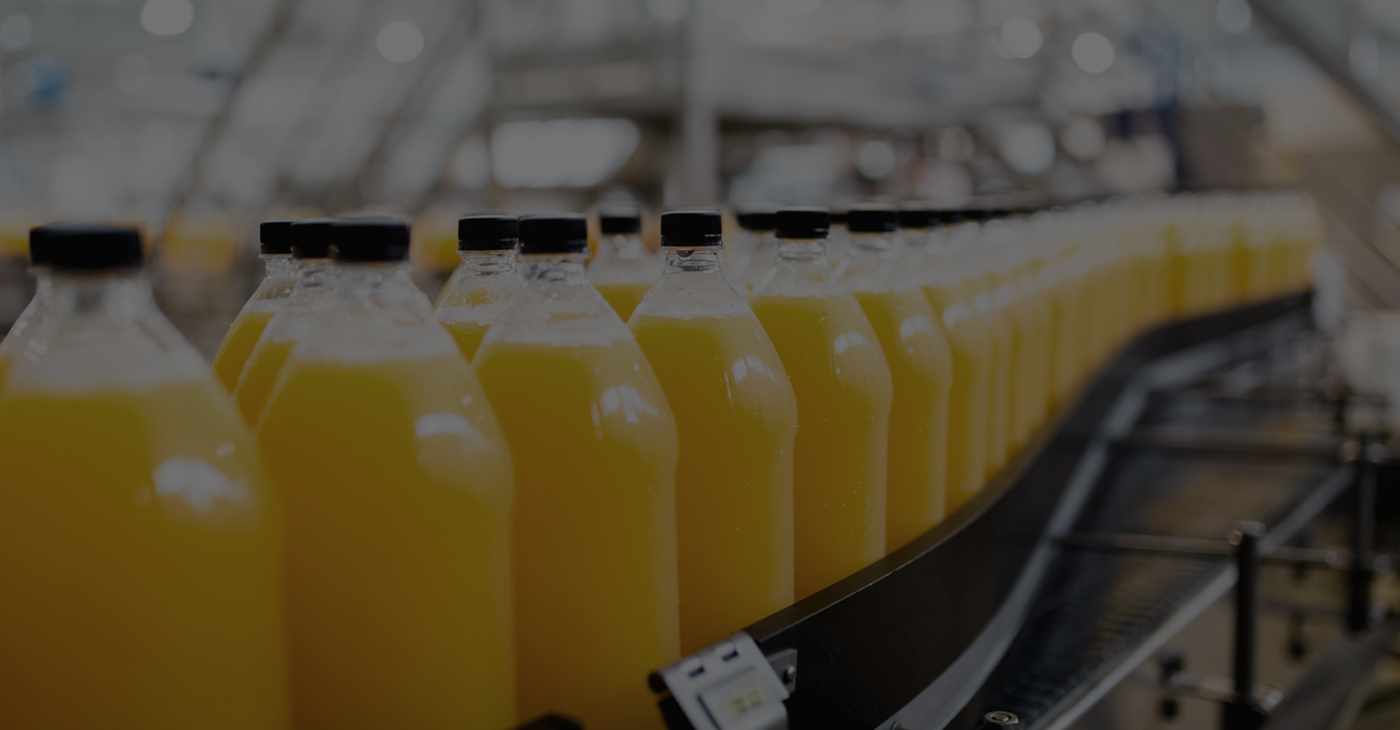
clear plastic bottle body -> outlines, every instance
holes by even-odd
[[[825,240],[781,240],[777,264],[751,295],[750,304],[777,349],[797,398],[799,426],[794,453],[796,594],[799,601],[884,556],[886,545],[886,496],[889,423],[893,387],[889,368],[877,336],[857,299],[840,288],[835,272],[825,259]]]
[[[877,334],[891,373],[893,392],[889,431],[887,491],[887,550],[897,549],[943,520],[947,501],[949,397],[953,381],[952,354],[940,321],[922,292],[910,278],[899,275],[900,243],[890,234],[853,232],[848,237],[847,256],[836,268],[847,289],[853,293]]]
[[[587,277],[621,319],[626,322],[642,299],[660,276],[662,265],[660,258],[646,248],[640,233],[605,236],[599,245],[597,255],[589,265]]]
[[[913,235],[905,232],[904,239],[910,247],[905,255],[905,267],[916,279],[941,323],[947,336],[953,363],[953,384],[949,396],[949,434],[946,514],[950,515],[978,493],[984,484],[988,460],[988,448],[990,401],[993,378],[993,346],[988,332],[973,307],[973,293],[964,280],[960,267],[947,241],[948,231],[941,230]]]
[[[254,348],[273,317],[286,303],[290,297],[296,281],[297,263],[289,254],[265,254],[260,256],[266,263],[265,277],[232,323],[213,360],[214,374],[229,392],[233,391]]]
[[[300,727],[508,727],[516,724],[509,536],[513,483],[509,450],[480,384],[452,340],[432,318],[429,302],[410,280],[402,263],[340,263],[335,305],[293,349],[269,398],[258,435],[272,481],[285,494],[288,580],[287,612],[295,723]]]
[[[660,384],[632,334],[588,280],[583,254],[522,255],[522,275],[527,288],[481,342],[474,364],[515,455],[516,492],[515,555],[520,717],[533,717],[552,710],[579,718],[590,726],[628,728],[656,725],[654,698],[637,678],[679,656],[675,481],[678,447],[675,422]]]
[[[298,259],[297,277],[292,292],[279,312],[271,318],[254,346],[232,393],[233,399],[248,425],[255,428],[281,371],[297,342],[313,334],[319,321],[335,307],[336,266],[330,259]]]
[[[280,508],[266,484],[255,446],[204,361],[157,310],[145,275],[126,269],[118,273],[62,273],[54,276],[53,312],[34,333],[26,358],[12,365],[0,404],[0,459],[5,465],[4,489],[0,489],[0,584],[8,596],[6,629],[0,631],[0,724],[6,727],[283,728],[288,726],[281,611]]]
[[[713,248],[664,248],[667,266],[628,324],[659,379],[675,418],[680,444],[676,482],[681,644],[682,652],[692,652],[720,640],[747,625],[792,604],[794,598],[793,447],[797,429],[796,400],[779,355],[755,315],[722,274],[719,252]]]
[[[22,312],[0,343],[0,391],[3,391],[6,370],[11,362],[29,357],[28,349],[36,334],[53,313],[55,306],[53,295],[54,291],[52,271],[46,267],[36,267],[33,271],[36,278],[36,284],[34,296]]]
[[[736,288],[742,287],[741,292],[750,293],[764,281],[777,262],[778,250],[777,240],[771,230],[765,231],[744,231],[750,238],[750,253],[745,267],[736,283]]]
[[[461,251],[462,264],[454,273],[436,307],[433,317],[446,328],[468,360],[473,359],[476,351],[492,324],[504,314],[513,298],[524,286],[517,267],[516,253],[513,249],[494,251]]]

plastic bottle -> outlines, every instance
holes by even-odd
[[[633,311],[661,274],[660,259],[646,248],[641,235],[641,213],[634,209],[605,209],[598,214],[599,226],[603,238],[598,247],[597,254],[589,266],[588,275],[594,286],[624,322],[629,319]]]
[[[655,702],[644,681],[648,672],[679,657],[675,482],[678,447],[675,422],[657,378],[629,330],[588,280],[586,219],[576,215],[523,216],[519,224],[525,290],[483,339],[474,364],[516,457],[515,559],[520,715],[528,719],[553,710],[581,720],[591,728],[636,728],[657,726]]]
[[[981,233],[983,222],[990,219],[992,211],[976,210],[959,214],[960,220],[954,220],[946,241],[947,255],[961,275],[970,297],[969,302],[984,327],[991,345],[991,380],[989,385],[987,455],[987,465],[984,480],[990,480],[1004,466],[1010,455],[1010,426],[1012,402],[1013,374],[1016,369],[1014,346],[1014,328],[1007,315],[998,305],[983,265]]]
[[[687,654],[724,638],[747,625],[792,604],[794,596],[793,449],[797,426],[796,400],[778,353],[751,309],[726,280],[720,270],[721,218],[716,211],[665,212],[661,219],[665,271],[628,323],[659,379],[676,421],[681,446],[676,481],[681,648]]]
[[[448,331],[456,341],[463,354],[470,360],[492,324],[505,312],[511,300],[524,287],[516,265],[516,251],[518,243],[517,224],[515,217],[499,215],[478,215],[461,218],[458,223],[459,250],[462,262],[449,281],[433,315]]]
[[[407,277],[408,229],[403,223],[361,220],[336,223],[330,230],[340,278],[336,306],[293,351],[269,400],[258,436],[270,474],[286,504],[287,610],[294,716],[297,728],[392,727],[437,728],[505,728],[515,725],[510,553],[513,466],[501,430],[476,378],[450,337],[432,320],[429,302]]]
[[[6,598],[0,643],[0,726],[8,728],[287,728],[288,721],[281,611],[280,507],[266,483],[255,446],[205,362],[158,311],[144,272],[141,238],[136,228],[68,224],[35,228],[30,237],[53,245],[53,313],[35,333],[26,357],[12,364],[0,405],[0,585]]]
[[[978,492],[985,484],[990,393],[992,378],[992,347],[987,331],[971,304],[972,297],[947,246],[947,231],[932,228],[938,223],[938,211],[922,206],[905,206],[898,211],[902,238],[908,246],[907,265],[917,278],[925,295],[942,323],[952,355],[953,383],[949,397],[949,434],[946,514],[951,515]]]
[[[848,255],[836,268],[847,289],[854,294],[876,332],[891,372],[894,396],[890,415],[887,482],[887,551],[896,550],[943,520],[946,506],[949,395],[953,378],[952,356],[941,323],[914,279],[901,273],[899,243],[895,235],[897,216],[894,207],[877,205],[855,205],[847,211]]]
[[[214,357],[213,364],[215,375],[229,392],[233,391],[250,355],[271,319],[287,302],[295,283],[297,264],[292,260],[291,243],[291,220],[274,220],[261,223],[259,227],[260,257],[266,264],[264,279],[234,320]]]
[[[240,412],[249,426],[256,427],[281,370],[296,343],[313,333],[321,318],[330,311],[336,300],[334,293],[334,266],[329,257],[334,219],[314,219],[294,222],[290,230],[292,255],[297,267],[296,280],[291,294],[281,310],[270,321],[251,352],[232,394]]]
[[[828,261],[834,267],[839,265],[846,257],[848,252],[851,234],[848,225],[849,212],[852,206],[846,202],[832,203],[830,210],[831,222],[828,238],[827,251]]]
[[[824,253],[830,217],[822,208],[786,208],[777,212],[775,232],[779,242],[778,261],[763,283],[755,289],[749,302],[777,349],[797,397],[799,423],[794,462],[796,574],[796,597],[801,600],[883,557],[886,545],[886,499],[888,436],[893,384],[879,340],[855,296],[844,292]]]
[[[41,330],[43,325],[54,313],[53,280],[51,265],[53,242],[49,236],[42,233],[37,236],[31,236],[29,243],[31,272],[37,281],[34,295],[0,343],[0,391],[3,391],[7,366],[12,360],[38,354],[29,352],[30,343],[34,340],[35,333]]]
[[[1026,266],[1027,252],[1017,249],[1017,241],[1028,233],[1020,221],[996,220],[985,225],[983,235],[984,269],[995,304],[1010,320],[1014,333],[1010,403],[1009,442],[1012,453],[1024,446],[1044,420],[1048,401],[1050,348],[1054,325],[1049,303],[1045,302]]]
[[[737,217],[742,233],[749,241],[747,246],[751,253],[743,272],[735,283],[736,289],[745,294],[751,291],[764,280],[777,261],[777,244],[774,235],[775,213],[770,209],[755,209],[740,212]]]

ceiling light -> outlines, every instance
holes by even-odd
[[[1114,63],[1116,55],[1114,48],[1110,40],[1099,33],[1089,32],[1081,35],[1073,42],[1071,52],[1073,59],[1078,66],[1087,73],[1098,74],[1108,70]]]
[[[188,30],[193,23],[195,11],[189,0],[146,0],[140,12],[140,21],[143,29],[155,36],[177,36]]]
[[[1039,27],[1033,22],[1023,17],[1013,17],[1004,24],[1000,32],[1001,46],[1012,56],[1019,59],[1027,59],[1032,57],[1041,49],[1043,42],[1043,36]]]
[[[406,21],[394,21],[381,28],[376,40],[376,46],[381,56],[392,63],[406,63],[414,60],[420,55],[425,45],[424,33],[414,24]]]

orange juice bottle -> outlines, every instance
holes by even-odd
[[[509,305],[510,301],[524,287],[516,267],[517,223],[514,217],[498,215],[478,215],[460,218],[458,227],[459,249],[462,262],[449,281],[436,307],[434,316],[450,333],[465,356],[470,360],[493,322],[499,318]]]
[[[1049,338],[1053,325],[1044,302],[1039,300],[1033,279],[1026,275],[1023,252],[1014,250],[1014,241],[1027,234],[1021,223],[1000,220],[990,222],[983,228],[982,243],[985,275],[995,307],[1005,314],[1013,329],[1011,387],[1009,395],[1008,442],[1012,453],[1024,445],[1044,418],[1047,399],[1045,390],[1048,379]]]
[[[623,321],[627,320],[660,275],[661,265],[660,259],[645,247],[641,234],[641,213],[634,209],[621,208],[600,210],[598,220],[603,239],[598,247],[597,254],[589,265],[589,279]]]
[[[663,275],[630,319],[629,326],[656,373],[675,417],[680,446],[676,485],[681,651],[691,653],[793,603],[794,595],[793,450],[797,427],[796,399],[777,351],[750,308],[726,281],[720,269],[721,221],[718,212],[687,211],[662,214]]]
[[[271,319],[286,303],[291,294],[296,276],[296,265],[291,256],[291,228],[293,221],[287,220],[264,221],[260,226],[260,258],[266,262],[264,279],[232,323],[213,360],[214,373],[228,391],[233,391],[248,359]]]
[[[747,247],[750,252],[745,268],[735,282],[736,289],[746,295],[761,283],[773,268],[777,259],[777,244],[774,234],[774,225],[775,215],[772,209],[757,208],[739,212],[737,219],[743,235],[749,242]]]
[[[450,337],[432,320],[429,302],[407,277],[408,227],[395,221],[341,221],[331,228],[334,255],[342,275],[336,307],[298,344],[280,372],[257,433],[269,471],[286,504],[287,610],[294,724],[300,728],[385,727],[509,727],[515,724],[510,521],[513,485],[509,450],[479,383]]]
[[[137,228],[60,225],[37,228],[32,234],[53,244],[53,315],[35,336],[30,357],[13,362],[0,403],[0,589],[6,597],[0,641],[0,726],[8,728],[288,728],[289,722],[283,653],[279,505],[266,483],[255,446],[205,362],[159,312],[141,267],[142,246]]]
[[[30,358],[40,353],[30,351],[30,345],[48,320],[53,316],[55,309],[51,256],[55,240],[41,231],[38,235],[31,235],[29,243],[31,271],[37,281],[34,296],[0,342],[0,391],[4,386],[6,369],[12,360]]]
[[[988,333],[971,304],[971,296],[947,247],[948,230],[931,228],[938,222],[938,212],[922,206],[905,206],[898,212],[903,241],[909,246],[906,265],[914,274],[946,333],[953,364],[952,386],[949,395],[949,434],[946,514],[950,515],[979,492],[985,482],[988,465],[987,445],[990,392],[992,377],[992,346]]]
[[[896,210],[891,206],[853,205],[846,213],[846,224],[849,230],[847,256],[836,268],[844,286],[856,297],[877,335],[892,375],[893,399],[889,419],[887,486],[886,549],[893,552],[943,520],[946,506],[949,395],[953,379],[952,355],[941,325],[914,278],[900,273]]]
[[[990,211],[974,211],[968,220],[955,227],[949,239],[949,256],[965,282],[972,306],[986,331],[991,345],[991,363],[987,423],[987,465],[985,479],[990,480],[1005,464],[1010,455],[1010,421],[1015,351],[1014,327],[1006,314],[997,304],[992,287],[982,267],[982,226],[980,222],[988,219]]]
[[[235,403],[249,426],[256,427],[279,374],[296,343],[314,331],[321,318],[330,310],[334,302],[334,267],[329,257],[332,232],[335,221],[330,218],[294,222],[290,230],[292,255],[297,268],[294,289],[281,309],[268,323],[249,355],[232,394]]]
[[[888,433],[893,387],[890,372],[877,335],[855,296],[845,293],[825,257],[825,241],[830,222],[826,210],[818,208],[786,208],[776,212],[775,231],[779,244],[777,264],[752,294],[750,304],[778,351],[796,394],[799,422],[794,455],[794,505],[796,560],[795,596],[800,600],[865,567],[885,554]]]
[[[849,250],[850,236],[851,232],[848,226],[848,218],[851,205],[845,202],[837,202],[832,204],[830,211],[831,220],[827,246],[827,255],[828,261],[834,268],[846,259]]]
[[[527,719],[554,710],[600,728],[656,727],[655,702],[644,681],[648,672],[679,657],[679,634],[675,483],[678,448],[676,425],[661,386],[631,332],[588,281],[586,219],[573,214],[521,217],[519,227],[525,289],[485,337],[473,363],[513,451],[516,477],[515,566],[519,715]]]

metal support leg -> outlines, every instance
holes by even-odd
[[[1359,632],[1369,628],[1371,621],[1372,594],[1371,589],[1374,576],[1374,555],[1377,465],[1369,447],[1363,446],[1362,453],[1357,465],[1352,536],[1353,559],[1350,571],[1349,600],[1347,623],[1351,632]]]
[[[1256,679],[1256,648],[1260,595],[1260,565],[1259,544],[1265,533],[1264,525],[1256,522],[1246,522],[1239,525],[1236,558],[1238,576],[1235,588],[1235,611],[1233,673],[1235,695],[1233,701],[1223,704],[1222,727],[1226,730],[1255,730],[1262,726],[1265,716],[1254,700]]]

